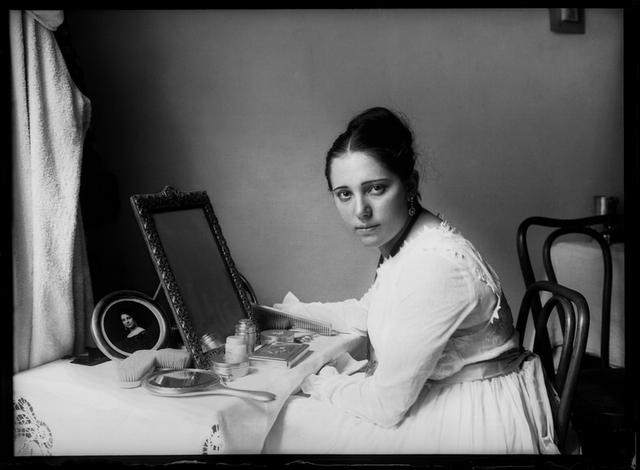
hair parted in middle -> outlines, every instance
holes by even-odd
[[[419,198],[417,188],[416,155],[414,149],[414,144],[413,134],[408,124],[397,114],[384,107],[374,107],[366,110],[354,117],[349,123],[345,132],[338,136],[327,153],[325,163],[325,174],[330,191],[333,189],[330,176],[331,166],[333,160],[349,152],[363,152],[373,158],[387,169],[398,176],[404,182],[408,181],[415,173],[416,181],[415,195]]]

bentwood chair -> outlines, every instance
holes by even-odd
[[[547,327],[552,311],[556,310],[561,322],[563,334],[562,350],[557,369],[554,368],[552,361],[546,360],[542,361],[550,390],[551,401],[554,417],[554,424],[559,448],[562,453],[569,453],[576,447],[576,443],[571,441],[570,434],[573,406],[580,368],[586,347],[589,325],[589,309],[586,301],[580,293],[551,281],[539,281],[531,284],[527,289],[521,304],[516,327],[520,335],[521,347],[525,334],[529,313],[531,313],[534,327],[533,351],[543,359],[549,359]],[[546,300],[542,299],[542,293],[546,293]],[[534,305],[540,305],[540,309],[536,310]],[[558,400],[554,399],[557,394]]]
[[[597,364],[604,368],[609,368],[611,308],[612,276],[612,264],[611,251],[608,242],[603,234],[594,228],[598,226],[621,226],[621,217],[615,216],[597,216],[575,219],[557,219],[545,217],[531,217],[526,219],[520,224],[517,234],[517,242],[518,254],[522,273],[526,288],[537,280],[533,269],[529,252],[527,236],[528,229],[534,225],[556,229],[547,235],[542,248],[542,258],[546,279],[557,282],[556,275],[551,258],[551,248],[553,244],[559,237],[574,234],[581,234],[589,237],[598,244],[601,250],[603,263],[602,300],[602,322],[600,343],[600,358],[590,357],[586,359],[588,365]],[[566,280],[561,280],[564,284],[569,284]],[[534,308],[539,309],[539,305],[534,304]]]
[[[600,355],[586,354],[579,375],[575,394],[573,423],[583,444],[583,453],[593,455],[610,454],[609,444],[616,443],[619,449],[623,439],[631,440],[632,436],[625,414],[625,368],[610,367],[610,339],[612,276],[612,260],[610,244],[598,227],[616,227],[615,236],[620,237],[624,233],[622,217],[615,215],[608,215],[572,219],[559,219],[544,217],[531,217],[524,220],[520,225],[517,232],[517,248],[522,273],[526,287],[532,286],[536,280],[530,257],[527,236],[528,228],[536,226],[552,229],[544,240],[542,248],[542,259],[545,278],[552,282],[558,282],[551,257],[551,247],[559,237],[567,235],[581,235],[589,237],[601,248],[603,267],[601,317]],[[534,314],[541,311],[541,305],[538,299],[533,299],[532,307]],[[548,353],[551,348],[548,337],[542,340],[542,348]],[[552,360],[550,355],[544,355],[545,367],[549,367]],[[570,285],[571,279],[560,279],[561,283]]]

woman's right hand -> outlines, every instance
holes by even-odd
[[[289,292],[285,295],[282,303],[275,303],[273,306],[275,309],[298,316],[307,318],[311,318],[312,316],[308,311],[306,304],[299,301],[297,297],[293,293]]]
[[[296,304],[286,303],[277,303],[273,305],[274,310],[275,309],[301,317],[307,318],[311,318],[311,316],[308,312],[306,308],[305,304],[301,303]]]

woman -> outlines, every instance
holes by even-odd
[[[155,340],[150,332],[138,325],[135,319],[130,314],[123,312],[120,316],[121,321],[125,331],[125,336],[119,344],[120,348],[126,352],[131,353],[141,349],[150,349],[155,345]]]
[[[346,375],[327,368],[305,380],[301,389],[310,397],[292,396],[279,416],[266,441],[264,452],[308,453],[557,453],[551,411],[539,357],[521,351],[510,311],[496,274],[466,239],[443,219],[420,206],[412,132],[397,115],[384,108],[372,108],[355,117],[334,143],[326,157],[325,175],[339,214],[365,246],[376,246],[382,254],[374,283],[362,299],[333,303],[307,303],[286,301],[276,307],[292,313],[331,321],[339,331],[367,331],[371,346],[369,371]]]

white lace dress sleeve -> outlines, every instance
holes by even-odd
[[[380,289],[376,294],[376,304],[371,306],[369,324],[371,341],[376,351],[378,366],[373,375],[367,377],[362,374],[351,376],[318,376],[312,395],[318,398],[384,427],[389,427],[398,423],[414,402],[435,368],[450,337],[474,308],[472,279],[470,272],[441,253],[427,250],[417,250],[410,260],[405,260],[402,268],[380,283]]]

